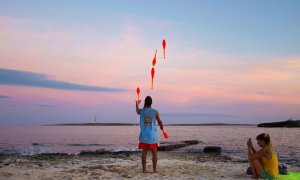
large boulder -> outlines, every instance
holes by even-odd
[[[217,146],[208,146],[204,148],[203,151],[205,153],[220,154],[221,154],[221,147]]]

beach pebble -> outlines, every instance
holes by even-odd
[[[1,163],[5,166],[7,166],[11,163],[11,159],[6,159]]]
[[[108,162],[115,163],[116,161],[116,159],[111,158],[107,159],[110,161]]]
[[[51,167],[50,163],[45,163],[43,166],[46,168],[50,168]]]
[[[203,160],[197,160],[196,163],[202,163],[206,161],[202,159]]]

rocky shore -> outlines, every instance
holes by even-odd
[[[57,154],[49,155],[21,156],[1,156],[0,167],[0,179],[42,179],[46,180],[59,179],[122,179],[131,178],[138,179],[142,178],[151,179],[187,179],[191,178],[195,179],[236,178],[242,179],[247,177],[245,171],[248,165],[242,162],[231,162],[230,158],[226,157],[203,154],[204,153],[186,153],[164,152],[159,152],[158,169],[158,173],[151,173],[152,168],[151,157],[149,153],[147,160],[147,169],[150,173],[143,174],[139,152],[133,153],[121,153],[96,155],[61,155]]]
[[[245,174],[249,164],[245,161],[234,161],[229,157],[221,155],[221,147],[215,146],[211,146],[204,148],[203,152],[176,152],[172,150],[199,143],[195,140],[189,140],[187,141],[162,143],[159,149],[158,156],[158,173],[152,173],[152,156],[150,151],[147,158],[147,171],[150,173],[142,173],[141,156],[141,151],[128,151],[114,152],[102,150],[92,151],[84,151],[76,155],[72,155],[57,153],[42,154],[29,156],[13,155],[0,155],[0,179],[14,180],[21,179],[25,179],[32,180],[37,179],[45,180],[64,179],[69,180],[76,179],[125,179],[129,178],[136,179],[220,179],[248,179],[251,177]],[[300,171],[300,167],[294,166],[289,166],[288,169],[294,171]]]
[[[91,154],[81,155],[51,154],[28,156],[4,155],[0,155],[0,179],[6,179],[10,180],[19,179],[40,179],[44,180],[65,179],[69,180],[74,179],[128,179],[126,178],[140,179],[219,179],[223,178],[228,179],[250,179],[246,174],[248,163],[243,161],[235,162],[228,157],[214,154],[196,153],[187,153],[164,151],[158,153],[158,173],[151,173],[152,167],[150,152],[147,158],[147,170],[149,173],[142,173],[142,168],[140,156],[140,152],[126,152],[104,153],[95,155]],[[290,170],[296,167],[289,167]]]

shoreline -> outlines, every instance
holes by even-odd
[[[61,155],[57,154],[47,155],[21,156],[0,156],[0,179],[49,179],[47,180],[56,179],[121,179],[130,178],[139,179],[143,178],[150,179],[218,179],[222,178],[229,179],[250,179],[250,176],[246,175],[246,171],[249,165],[246,161],[233,161],[228,157],[220,155],[214,155],[202,153],[193,153],[165,151],[158,151],[158,158],[157,173],[151,173],[152,168],[152,164],[151,160],[152,156],[150,151],[147,156],[147,170],[149,173],[143,174],[140,156],[140,152],[124,152],[108,153],[93,155]],[[300,171],[300,167],[287,166],[289,171]]]
[[[139,126],[139,124],[131,123],[62,123],[60,124],[46,124],[41,126]],[[257,126],[257,124],[235,124],[217,123],[204,123],[202,124],[164,124],[164,126]]]

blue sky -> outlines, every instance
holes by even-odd
[[[211,122],[244,123],[255,123],[288,119],[289,117],[300,118],[299,110],[300,106],[300,60],[300,1],[255,0],[243,1],[234,0],[186,1],[61,1],[0,1],[0,124],[20,123],[33,124],[76,122],[85,122],[91,120],[96,115],[105,122],[135,122],[136,118],[132,102],[136,97],[134,89],[141,85],[142,96],[151,95],[155,98],[156,106],[165,116],[165,123],[207,123]],[[149,74],[153,53],[158,48],[158,62],[156,68],[155,91],[149,89]],[[161,39],[167,39],[167,59],[163,61],[161,54]],[[123,105],[122,109],[115,113],[115,104]],[[10,78],[6,77],[2,72],[9,72]],[[111,90],[121,90],[112,94]],[[26,76],[34,77],[28,80]],[[20,72],[26,75],[21,77]],[[69,89],[63,88],[67,85]]]
[[[53,22],[57,24],[61,24],[70,25],[75,27],[82,26],[94,26],[105,29],[105,26],[116,28],[120,28],[125,20],[119,17],[126,16],[134,23],[141,24],[146,23],[139,21],[143,18],[173,22],[179,24],[179,31],[174,31],[157,26],[153,26],[152,29],[147,29],[147,32],[163,35],[178,35],[182,41],[192,42],[189,45],[202,48],[213,49],[228,53],[232,53],[266,55],[283,56],[290,55],[297,55],[300,48],[298,31],[300,31],[299,12],[300,2],[296,0],[290,1],[278,1],[274,0],[258,1],[240,1],[236,0],[222,1],[189,1],[184,3],[180,1],[155,1],[151,2],[129,1],[61,1],[57,2],[49,1],[1,1],[1,14],[5,16],[10,16],[18,18],[31,19]],[[109,22],[102,23],[105,19]]]

